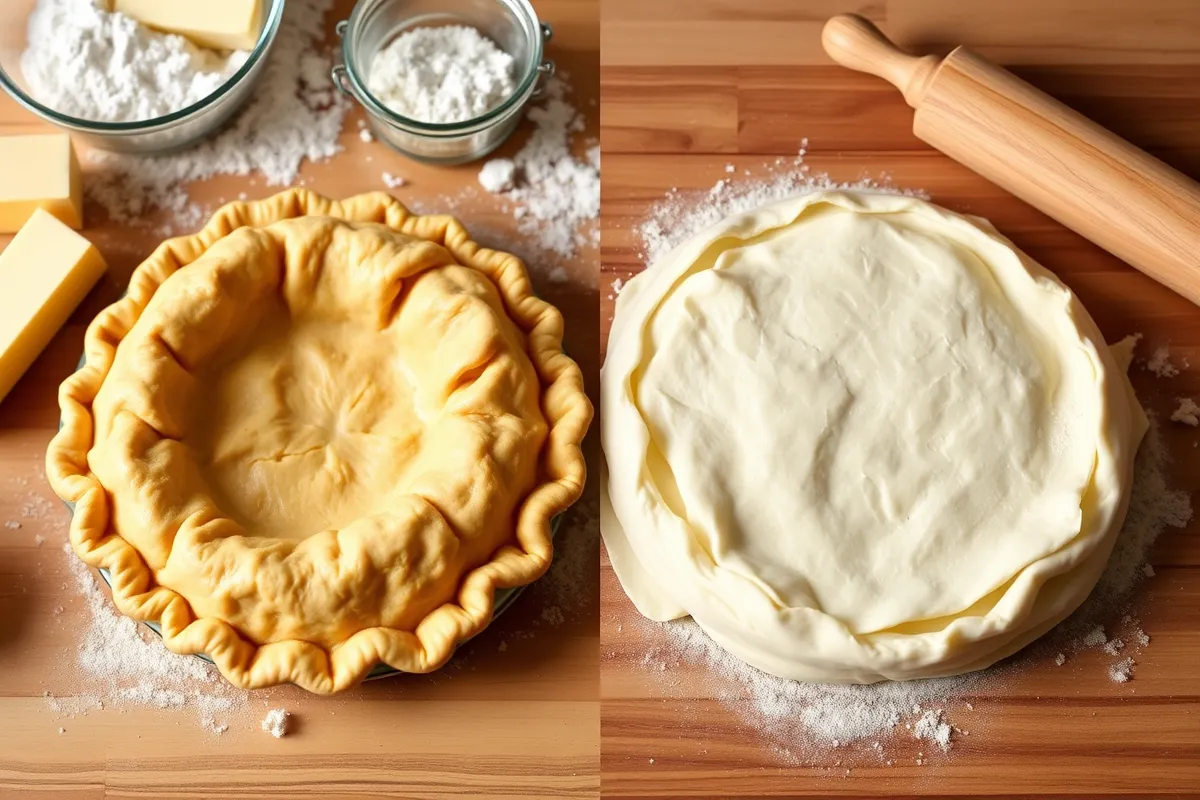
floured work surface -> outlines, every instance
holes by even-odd
[[[643,619],[626,598],[606,561],[602,568],[602,783],[604,796],[720,797],[930,794],[1012,796],[1065,793],[1154,797],[1200,786],[1200,681],[1193,667],[1200,649],[1200,541],[1195,522],[1176,528],[1191,512],[1190,494],[1200,485],[1199,430],[1169,419],[1183,398],[1200,395],[1200,310],[912,137],[911,114],[900,95],[880,80],[829,65],[819,51],[819,23],[808,14],[742,19],[734,30],[679,3],[656,8],[652,25],[633,4],[621,4],[620,19],[605,16],[613,31],[645,30],[664,44],[651,51],[633,46],[605,49],[602,77],[605,166],[602,248],[602,338],[606,339],[616,294],[654,251],[691,227],[715,222],[740,208],[733,195],[743,192],[762,203],[805,189],[804,166],[843,182],[889,177],[893,187],[923,190],[936,204],[987,218],[1029,255],[1061,277],[1079,296],[1109,341],[1142,332],[1130,375],[1140,400],[1156,416],[1163,449],[1173,457],[1163,486],[1147,468],[1140,496],[1153,508],[1130,513],[1138,536],[1160,530],[1148,577],[1130,553],[1117,563],[1138,572],[1112,576],[1116,586],[1135,583],[1132,609],[1098,609],[1104,630],[1089,625],[1046,643],[978,678],[935,685],[884,685],[867,696],[782,684],[733,667],[692,624],[667,629]],[[1142,24],[1136,48],[1104,37],[1061,10],[1049,9],[1047,26],[1060,27],[1066,43],[1090,35],[1089,48],[1111,46],[1112,66],[1071,66],[1084,50],[1034,48],[1003,25],[1003,4],[985,3],[967,19],[946,21],[945,8],[887,10],[891,31],[915,41],[987,41],[1002,46],[984,54],[1056,67],[1018,67],[1018,73],[1142,146],[1184,148],[1200,138],[1200,124],[1182,120],[1196,99],[1192,66],[1157,64],[1153,48],[1173,35],[1164,28]],[[684,31],[669,30],[681,20],[695,33],[719,28],[727,45],[709,66]],[[1175,148],[1166,159],[1189,174],[1200,174],[1200,161]]]

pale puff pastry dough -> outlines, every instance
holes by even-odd
[[[1125,517],[1134,455],[1147,424],[1125,374],[1130,350],[1115,358],[1074,294],[981,219],[964,217],[907,196],[830,191],[792,199],[731,217],[682,244],[626,285],[619,297],[602,376],[602,440],[607,469],[601,530],[617,576],[640,612],[660,622],[690,615],[725,649],[769,674],[806,681],[859,683],[952,675],[987,667],[1043,634],[1077,607],[1096,583]]]
[[[382,192],[335,202],[300,189],[262,201],[225,205],[198,234],[165,241],[133,274],[126,296],[96,317],[85,338],[86,363],[60,387],[63,427],[48,449],[47,473],[54,490],[75,507],[70,543],[85,563],[110,570],[115,605],[134,619],[160,621],[165,645],[179,654],[206,653],[232,683],[247,689],[291,682],[321,694],[347,689],[380,661],[407,672],[430,672],[490,621],[495,590],[528,584],[543,574],[553,557],[549,522],[579,497],[586,474],[580,445],[593,414],[578,366],[562,352],[563,316],[535,295],[523,264],[513,255],[481,248],[451,216],[417,216]]]

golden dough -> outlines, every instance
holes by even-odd
[[[301,190],[258,202],[227,205],[199,235],[167,241],[134,273],[127,296],[101,314],[87,332],[87,364],[61,388],[64,426],[48,450],[48,476],[59,495],[76,505],[71,544],[86,563],[110,569],[117,607],[135,619],[161,620],[166,646],[179,653],[208,653],[230,681],[247,689],[292,681],[314,692],[333,692],[352,686],[380,661],[412,673],[435,669],[491,619],[493,590],[527,584],[544,573],[552,555],[549,521],[579,497],[585,475],[580,443],[592,416],[579,369],[561,350],[562,315],[535,296],[518,258],[478,247],[452,217],[417,217],[385,194],[364,195],[338,203]]]

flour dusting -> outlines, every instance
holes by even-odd
[[[1146,368],[1161,378],[1171,378],[1177,376],[1181,370],[1170,361],[1170,350],[1168,346],[1163,346],[1156,349],[1151,355],[1146,364]]]
[[[197,716],[199,724],[213,733],[220,733],[227,727],[230,714],[245,704],[249,694],[226,683],[213,666],[195,657],[178,655],[167,650],[159,637],[140,624],[118,612],[87,566],[64,544],[63,549],[75,586],[86,607],[86,626],[78,640],[73,678],[75,685],[70,696],[46,695],[47,704],[56,716],[69,718],[108,708],[120,709],[125,706],[138,706],[172,710],[191,709]]]
[[[582,158],[572,152],[572,139],[584,130],[584,118],[569,101],[570,87],[564,78],[554,78],[546,83],[543,99],[528,110],[527,115],[534,126],[529,138],[512,159],[494,159],[481,168],[480,182],[488,191],[501,193],[515,203],[514,216],[520,233],[536,242],[540,249],[564,257],[574,255],[581,247],[598,244],[598,229],[593,222],[599,217],[600,195],[600,145],[589,146]]]

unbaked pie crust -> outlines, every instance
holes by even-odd
[[[586,473],[580,444],[593,414],[578,366],[562,352],[563,316],[536,296],[520,259],[478,246],[453,217],[416,215],[382,192],[335,202],[301,189],[262,201],[227,205],[198,234],[166,241],[133,274],[126,297],[101,313],[86,332],[86,362],[59,390],[64,425],[49,447],[46,471],[57,494],[75,505],[70,544],[85,563],[110,570],[115,605],[132,619],[160,621],[166,647],[181,654],[206,653],[232,683],[248,689],[290,682],[322,694],[350,688],[380,661],[406,672],[431,672],[491,620],[495,590],[526,585],[545,573],[552,556],[550,521],[579,497]]]

